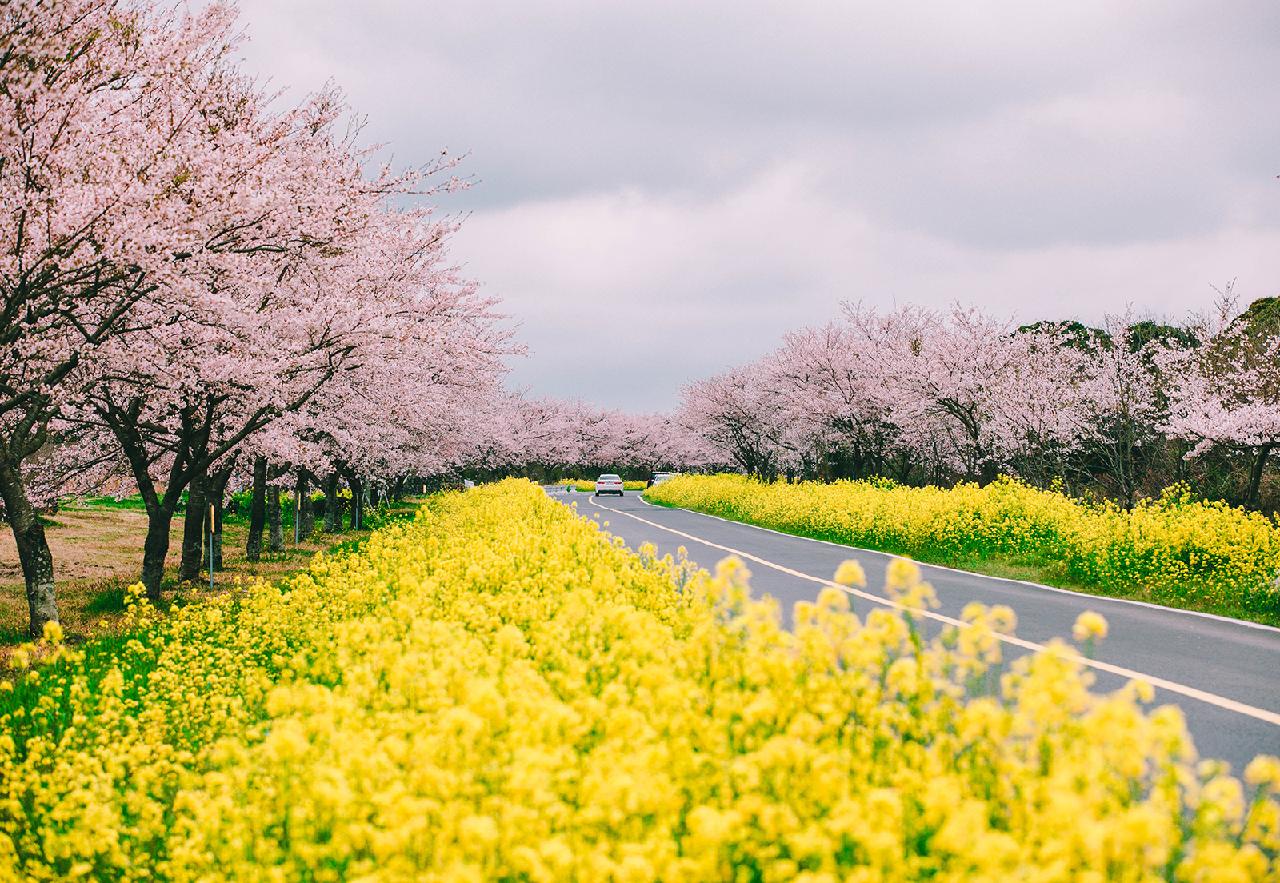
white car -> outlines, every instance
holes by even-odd
[[[673,477],[677,473],[659,472],[654,472],[647,483],[647,487],[652,487],[668,480]]]
[[[595,496],[616,493],[619,497],[623,496],[623,482],[620,476],[613,474],[603,474],[598,477],[595,483]]]

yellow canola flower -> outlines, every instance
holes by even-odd
[[[31,646],[24,644],[12,650],[9,655],[8,662],[10,668],[17,671],[25,670],[31,663]]]
[[[1132,681],[1129,685],[1135,698],[1141,703],[1148,704],[1154,701],[1155,695],[1154,687],[1147,681],[1143,679],[1139,679]]]
[[[888,563],[886,575],[887,587],[893,590],[902,590],[914,585],[920,581],[920,569],[916,563],[906,558],[896,557]]]
[[[879,607],[855,617],[846,592],[829,585],[784,628],[778,603],[751,596],[747,567],[729,558],[712,575],[678,559],[636,555],[526,481],[508,481],[428,498],[414,521],[376,531],[358,553],[316,557],[306,573],[158,614],[138,594],[136,628],[113,644],[42,667],[39,679],[0,694],[0,879],[706,881],[1210,880],[1280,879],[1279,760],[1263,757],[1249,766],[1243,785],[1214,763],[1200,768],[1176,707],[1142,711],[1131,688],[1095,695],[1077,657],[1065,644],[1004,664],[996,636],[1014,628],[1008,608],[967,607],[960,625],[928,640],[910,618]],[[899,596],[923,607],[931,598],[916,566],[904,561],[893,575]]]
[[[61,625],[55,621],[49,621],[44,624],[42,634],[43,640],[52,645],[57,645],[62,643],[64,635]]]
[[[1252,760],[1245,770],[1244,775],[1245,782],[1255,787],[1264,786],[1273,790],[1280,790],[1280,759],[1272,756],[1261,755]]]
[[[1108,625],[1104,617],[1094,611],[1085,611],[1078,616],[1073,625],[1072,636],[1078,642],[1097,640],[1105,638],[1108,632]]]
[[[834,580],[838,584],[851,587],[865,587],[867,583],[865,572],[860,563],[854,560],[846,560],[840,564],[835,573]]]

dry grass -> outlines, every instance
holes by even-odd
[[[138,580],[147,521],[145,513],[134,509],[86,506],[62,508],[45,528],[54,559],[59,615],[69,642],[81,641],[104,620],[109,631],[122,618],[125,587]],[[305,568],[314,554],[338,544],[369,536],[368,530],[329,534],[318,531],[308,540],[294,546],[291,531],[287,531],[284,552],[263,554],[259,563],[245,560],[246,524],[230,521],[224,527],[224,570],[215,573],[214,591],[221,591],[257,577],[274,579]],[[26,641],[29,617],[22,575],[12,534],[5,526],[0,526],[0,631],[0,648]],[[175,585],[183,524],[180,517],[174,521],[166,573],[166,598],[191,599],[209,591],[206,572],[198,585]]]

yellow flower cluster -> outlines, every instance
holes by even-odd
[[[595,488],[595,480],[561,479],[558,484],[565,487],[572,486],[576,491],[583,492],[594,492]],[[646,481],[634,480],[624,480],[623,485],[624,491],[644,491],[647,485]]]
[[[993,633],[1013,627],[1008,609],[969,609],[962,624],[928,641],[904,618],[879,608],[859,619],[836,583],[796,610],[794,630],[781,628],[776,602],[750,598],[745,567],[729,558],[712,575],[644,549],[637,555],[527,482],[508,482],[430,498],[413,522],[377,531],[358,554],[316,558],[309,572],[279,585],[259,584],[157,617],[134,595],[132,636],[92,642],[44,667],[46,678],[0,697],[0,877],[42,879],[557,881],[1255,880],[1280,878],[1280,761],[1262,757],[1238,780],[1196,759],[1177,709],[1142,710],[1136,686],[1098,697],[1067,646],[1004,663]],[[901,561],[889,576],[894,596],[927,606],[933,594],[913,565]],[[840,580],[859,585],[860,570],[845,566]]]
[[[843,481],[832,483],[766,483],[737,475],[678,476],[646,492],[647,499],[802,535],[904,555],[923,561],[963,566],[994,559],[1042,566],[1057,581],[1168,604],[1280,624],[1280,527],[1273,518],[1218,503],[1192,500],[1182,487],[1171,488],[1158,500],[1144,501],[1128,512],[1111,504],[1092,504],[1005,478],[984,487],[965,483],[950,489],[900,486],[886,481]]]

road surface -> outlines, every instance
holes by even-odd
[[[972,574],[932,565],[921,565],[926,579],[935,587],[940,604],[934,624],[941,629],[943,617],[957,617],[968,602],[1009,605],[1017,614],[1016,643],[1005,645],[1008,659],[1056,637],[1069,637],[1077,615],[1093,609],[1106,617],[1110,631],[1095,652],[1096,690],[1111,690],[1140,675],[1156,687],[1156,704],[1175,703],[1182,709],[1201,756],[1226,759],[1237,774],[1257,753],[1280,754],[1280,629],[1135,602],[1091,596],[1023,582]],[[634,549],[649,541],[664,555],[684,546],[690,559],[710,570],[719,559],[736,553],[751,569],[753,593],[773,595],[789,613],[796,600],[813,600],[841,562],[853,558],[863,565],[869,582],[864,596],[853,597],[854,609],[864,614],[881,598],[885,567],[892,556],[778,533],[685,510],[651,506],[633,492],[621,498],[564,493],[555,487],[548,492],[566,502],[576,502],[580,514],[610,522],[607,529]]]

